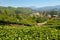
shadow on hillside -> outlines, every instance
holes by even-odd
[[[14,25],[21,25],[28,26],[32,26],[29,24],[25,24],[13,22],[10,22],[0,21],[0,25],[11,25],[9,26]]]
[[[44,25],[49,27],[52,28],[56,28],[54,29],[60,30],[60,25]]]
[[[60,30],[60,24],[59,26],[55,26],[56,29]]]

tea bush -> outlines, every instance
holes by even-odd
[[[1,26],[0,29],[0,40],[60,40],[60,30],[54,29],[55,28],[43,27],[15,27],[9,26],[11,27],[7,26]]]

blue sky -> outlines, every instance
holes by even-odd
[[[0,0],[0,6],[7,6],[20,7],[32,7],[32,6],[36,7],[40,7],[51,6],[60,5],[60,0]]]

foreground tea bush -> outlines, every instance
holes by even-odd
[[[0,40],[60,40],[60,31],[52,28],[44,27],[12,27],[14,28],[10,27],[6,27],[2,26],[4,27],[0,27]]]

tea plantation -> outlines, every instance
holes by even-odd
[[[25,27],[21,26],[22,27],[11,26],[0,26],[0,40],[60,40],[60,30],[58,30],[54,28],[50,28],[45,26],[41,27],[33,27],[35,26],[31,27],[23,26]]]
[[[51,11],[48,11],[46,10],[44,11],[44,10],[42,10],[41,11],[39,10],[38,12],[37,10],[33,10],[29,8],[25,8],[25,7],[17,7],[16,9],[15,7],[2,7],[2,6],[0,6],[0,40],[60,40],[60,12],[56,11],[56,10],[51,10]],[[53,15],[57,15],[58,17],[55,16]],[[58,21],[57,18],[59,18]],[[56,18],[55,20],[54,18]],[[49,15],[51,15],[49,16]],[[50,17],[50,16],[52,16]],[[43,25],[42,25],[43,24]]]

